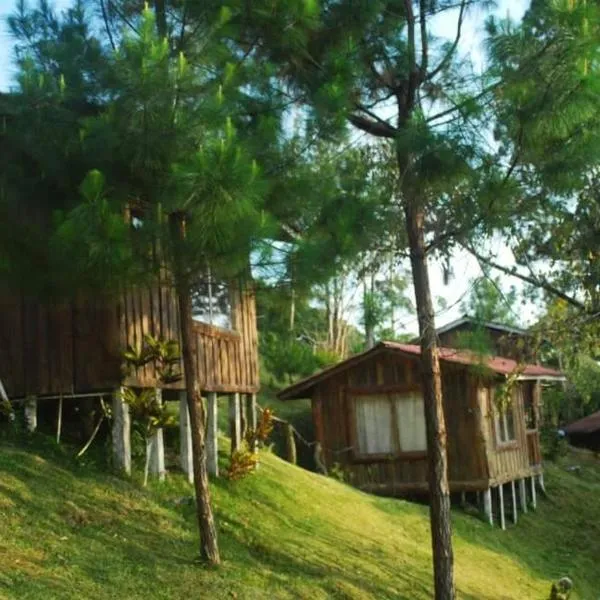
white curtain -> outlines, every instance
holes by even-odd
[[[423,398],[419,393],[401,394],[397,394],[393,395],[396,408],[396,412],[399,435],[400,448],[401,452],[427,451],[425,419]]]
[[[374,395],[370,396],[355,396],[357,440],[358,453],[363,455],[374,454],[388,454],[396,451],[392,433],[392,421],[391,404],[387,395]]]

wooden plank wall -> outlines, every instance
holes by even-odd
[[[375,460],[355,460],[351,447],[352,407],[347,392],[348,388],[373,387],[373,394],[379,385],[383,388],[419,382],[419,369],[417,360],[389,352],[378,355],[346,371],[324,380],[317,386],[313,400],[313,414],[317,436],[323,447],[325,463],[330,469],[336,462],[343,466],[350,483],[364,489],[392,494],[408,490],[419,492],[427,490],[427,457],[413,457],[409,459]],[[467,489],[483,488],[487,479],[488,468],[478,424],[476,381],[463,369],[454,365],[443,365],[443,383],[448,440],[449,474],[450,481]]]
[[[69,394],[73,392],[87,392],[117,386],[119,379],[118,323],[114,304],[100,299],[81,299],[71,302],[42,303],[35,299],[16,294],[2,293],[0,300],[0,376],[10,396]]]
[[[487,431],[487,447],[490,471],[490,479],[495,482],[500,483],[525,476],[530,470],[524,415],[522,385],[518,384],[513,393],[513,401],[515,408],[514,422],[516,439],[516,444],[505,446],[499,446],[496,441],[493,411],[493,387],[492,393],[484,394],[485,401],[483,403],[482,410],[484,414]]]
[[[146,334],[179,340],[179,314],[175,296],[171,288],[164,286],[129,289],[119,301],[96,298],[82,298],[66,303],[41,303],[37,300],[8,292],[0,294],[0,375],[9,396],[70,394],[112,389],[121,385],[121,352],[129,344],[138,347]],[[258,349],[254,292],[250,289],[237,287],[232,303],[234,332],[199,323],[195,324],[195,349],[201,385],[204,391],[255,393],[259,388]],[[157,384],[153,366],[148,365],[125,378],[123,384],[151,388]],[[183,390],[183,382],[166,387]]]
[[[254,293],[249,285],[232,285],[232,331],[194,321],[196,365],[202,391],[255,393],[259,388],[258,347]],[[180,341],[179,313],[175,294],[170,286],[160,285],[155,288],[138,288],[128,290],[121,301],[121,345],[124,349],[129,345],[139,348],[146,334]],[[148,365],[130,374],[125,380],[126,385],[138,387],[154,387],[158,383],[153,365]],[[183,390],[183,381],[163,387]]]

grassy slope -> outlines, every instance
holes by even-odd
[[[53,462],[14,448],[0,446],[0,598],[79,598],[240,598],[374,598],[428,599],[432,597],[427,508],[402,501],[376,498],[290,465],[266,453],[258,473],[240,482],[216,481],[212,488],[216,507],[224,565],[216,571],[193,564],[196,546],[192,506],[175,504],[174,499],[190,494],[190,487],[174,474],[166,485],[154,484],[148,490],[110,475]],[[595,599],[600,588],[600,571],[597,564],[600,547],[600,467],[592,465],[577,476],[555,466],[548,468],[547,483],[550,498],[541,501],[537,513],[524,516],[518,526],[503,532],[459,511],[454,512],[457,583],[461,599],[547,599],[551,579],[567,574],[575,578],[578,599]]]

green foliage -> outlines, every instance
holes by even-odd
[[[508,325],[518,326],[517,305],[517,292],[513,285],[506,293],[503,289],[499,278],[491,278],[487,276],[483,276],[471,281],[469,295],[461,305],[461,310],[479,323],[492,322]]]

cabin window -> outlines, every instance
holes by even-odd
[[[413,452],[426,451],[427,447],[424,408],[424,402],[421,394],[416,392],[408,394],[396,394],[392,396],[394,401],[399,439],[399,448],[401,452]]]
[[[514,410],[514,403],[512,402],[502,411],[494,409],[496,437],[498,444],[504,444],[516,441]]]
[[[220,280],[214,276],[208,265],[201,276],[196,280],[192,290],[192,315],[194,320],[211,325],[227,329],[233,329],[232,306],[230,292],[230,287],[227,282]]]
[[[527,430],[533,430],[537,429],[537,417],[535,407],[535,391],[536,381],[527,381],[523,383],[523,391],[524,411],[525,425]]]
[[[421,394],[414,392],[358,396],[354,397],[356,429],[356,452],[360,456],[394,455],[413,452],[425,452],[427,448],[423,400]]]

